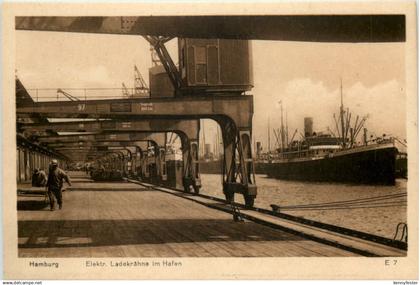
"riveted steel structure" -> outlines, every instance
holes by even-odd
[[[224,143],[223,189],[227,199],[232,201],[234,192],[243,193],[247,206],[252,206],[256,193],[251,144],[252,116],[253,115],[252,96],[244,96],[239,92],[233,96],[227,96],[222,92],[215,93],[186,88],[176,67],[165,48],[165,43],[174,37],[189,38],[215,38],[248,40],[253,39],[328,42],[380,42],[405,41],[405,15],[284,15],[262,16],[248,15],[250,16],[165,16],[123,17],[16,17],[16,30],[26,30],[95,33],[142,35],[154,47],[175,89],[175,97],[162,99],[153,98],[132,100],[96,101],[72,101],[65,104],[55,102],[35,103],[23,101],[17,107],[17,115],[33,115],[49,117],[148,119],[154,117],[175,119],[208,118],[216,120],[221,126]]]
[[[189,191],[192,187],[197,194],[201,186],[198,161],[199,129],[199,121],[195,119],[187,120],[149,119],[145,121],[118,121],[114,120],[98,121],[76,122],[45,123],[37,124],[25,124],[21,126],[22,131],[42,143],[48,143],[51,147],[51,142],[70,143],[77,143],[78,147],[72,146],[72,150],[80,149],[85,146],[79,144],[83,141],[98,142],[123,142],[127,143],[146,140],[154,143],[158,173],[164,180],[165,172],[165,164],[166,137],[156,132],[174,132],[180,137],[183,156],[183,165],[184,169],[183,182],[185,191]],[[48,132],[59,132],[79,132],[78,134],[66,136],[64,135],[53,136],[48,134]],[[55,145],[53,148],[59,151],[68,150],[68,147]],[[100,132],[95,135],[83,135],[83,132],[91,133],[94,132]]]
[[[151,178],[146,168],[149,149],[153,147],[153,162],[157,167],[152,180],[161,183],[166,180],[165,170],[165,158],[159,150],[164,149],[164,145],[166,140],[166,133],[155,133],[153,134],[142,134],[142,136],[137,136],[137,140],[133,141],[129,137],[125,137],[125,141],[117,141],[118,137],[111,135],[107,138],[99,135],[77,135],[57,136],[53,137],[55,141],[54,143],[49,143],[47,138],[51,137],[41,137],[40,141],[61,153],[81,157],[85,160],[90,161],[96,161],[97,169],[101,169],[104,165],[104,170],[116,170],[124,176],[132,176],[132,167],[139,166],[135,170],[139,171],[139,176],[135,175],[136,178]],[[136,164],[137,158],[139,158],[139,162]],[[42,142],[45,138],[47,142]]]
[[[29,115],[36,114],[51,118],[83,118],[133,120],[150,120],[154,118],[169,120],[188,120],[200,118],[207,118],[214,119],[221,126],[224,144],[223,190],[228,201],[233,199],[233,193],[243,193],[248,205],[252,205],[257,193],[255,181],[251,147],[251,136],[253,107],[252,96],[213,96],[189,97],[185,96],[181,98],[161,99],[126,99],[104,100],[72,101],[65,104],[58,102],[49,102],[22,104],[17,106],[17,115]],[[192,143],[190,152],[193,156],[198,158],[198,138],[196,143]],[[99,125],[91,124],[92,130],[101,126]],[[80,126],[72,125],[75,130]],[[100,122],[106,127],[107,122]],[[185,181],[185,185],[193,182]],[[188,163],[190,167],[194,163]],[[55,140],[51,138],[45,140]]]

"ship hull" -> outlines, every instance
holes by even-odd
[[[397,155],[396,164],[396,178],[403,178],[407,179],[407,162],[408,164],[407,157],[405,156]]]
[[[336,153],[327,157],[319,158],[312,158],[273,162],[265,164],[265,173],[270,177],[281,179],[295,180],[336,182],[366,184],[378,184],[391,185],[395,184],[395,164],[397,149],[392,146],[382,146],[380,147],[374,147],[342,151]]]
[[[257,161],[254,163],[255,169],[255,173],[258,174],[264,174],[266,173],[265,168],[266,162]]]

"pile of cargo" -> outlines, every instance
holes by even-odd
[[[123,180],[123,175],[121,171],[119,170],[110,170],[96,169],[91,171],[91,178],[95,181],[119,181]]]

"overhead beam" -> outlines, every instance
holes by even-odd
[[[74,147],[83,146],[81,147],[88,146],[104,146],[115,147],[122,146],[120,147],[136,146],[142,148],[140,149],[145,149],[146,147],[147,141],[135,141],[131,142],[127,141],[97,141],[99,142],[91,141],[83,141],[79,142],[69,141],[62,141],[58,143],[48,143],[48,147],[55,148],[65,146]]]
[[[111,146],[113,147],[105,146],[106,147],[100,146],[86,146],[79,148],[81,147],[67,146],[63,146],[65,147],[60,147],[56,149],[60,151],[60,152],[65,151],[88,151],[90,150],[95,152],[96,151],[103,151],[122,150],[126,150],[124,146]]]
[[[177,132],[181,131],[190,138],[195,137],[200,125],[199,120],[195,119],[178,120],[162,119],[152,119],[142,120],[120,120],[98,121],[76,122],[58,122],[38,124],[26,124],[21,127],[21,129],[29,131],[41,131],[64,132],[125,132],[129,131],[160,132]]]
[[[80,141],[103,142],[119,142],[148,141],[154,141],[160,145],[164,145],[166,142],[164,139],[165,136],[164,133],[151,133],[135,132],[130,133],[121,133],[107,134],[85,135],[65,135],[53,136],[39,137],[38,139],[40,142],[53,143],[80,142]]]
[[[65,154],[71,158],[73,154],[84,153],[93,153],[97,150],[91,148],[110,147],[117,147],[140,146],[144,149],[144,145],[141,145],[142,142],[151,141],[160,146],[165,146],[166,141],[166,137],[165,133],[148,133],[137,132],[133,133],[104,134],[90,135],[68,135],[40,137],[38,139],[40,142],[48,144],[48,146],[55,144],[60,144],[55,149],[57,152]]]
[[[287,15],[209,16],[166,16],[98,17],[16,17],[15,26],[17,30],[28,30],[68,32],[155,36],[197,38],[213,38],[263,40],[320,42],[403,42],[406,38],[406,32],[405,15],[398,15],[383,14],[379,15]]]
[[[51,156],[57,156],[59,157],[63,155],[61,154],[56,152],[54,149],[46,148],[35,143],[34,143],[26,138],[20,134],[17,134],[16,136],[16,140],[17,146],[28,147],[31,149],[35,150],[38,152]],[[65,159],[70,159],[66,156],[65,157],[61,157]]]
[[[17,106],[16,110],[17,116],[24,114],[39,114],[51,118],[102,118],[125,119],[135,120],[152,118],[181,119],[216,118],[227,117],[232,119],[238,128],[244,127],[245,128],[252,126],[253,104],[253,96],[192,96],[188,97],[165,99],[125,99],[103,100],[91,100],[80,102],[69,101],[64,104],[61,102],[41,102],[30,104]]]

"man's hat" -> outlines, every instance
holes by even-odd
[[[56,159],[52,159],[54,160],[51,160],[51,165],[58,165],[58,161]]]

